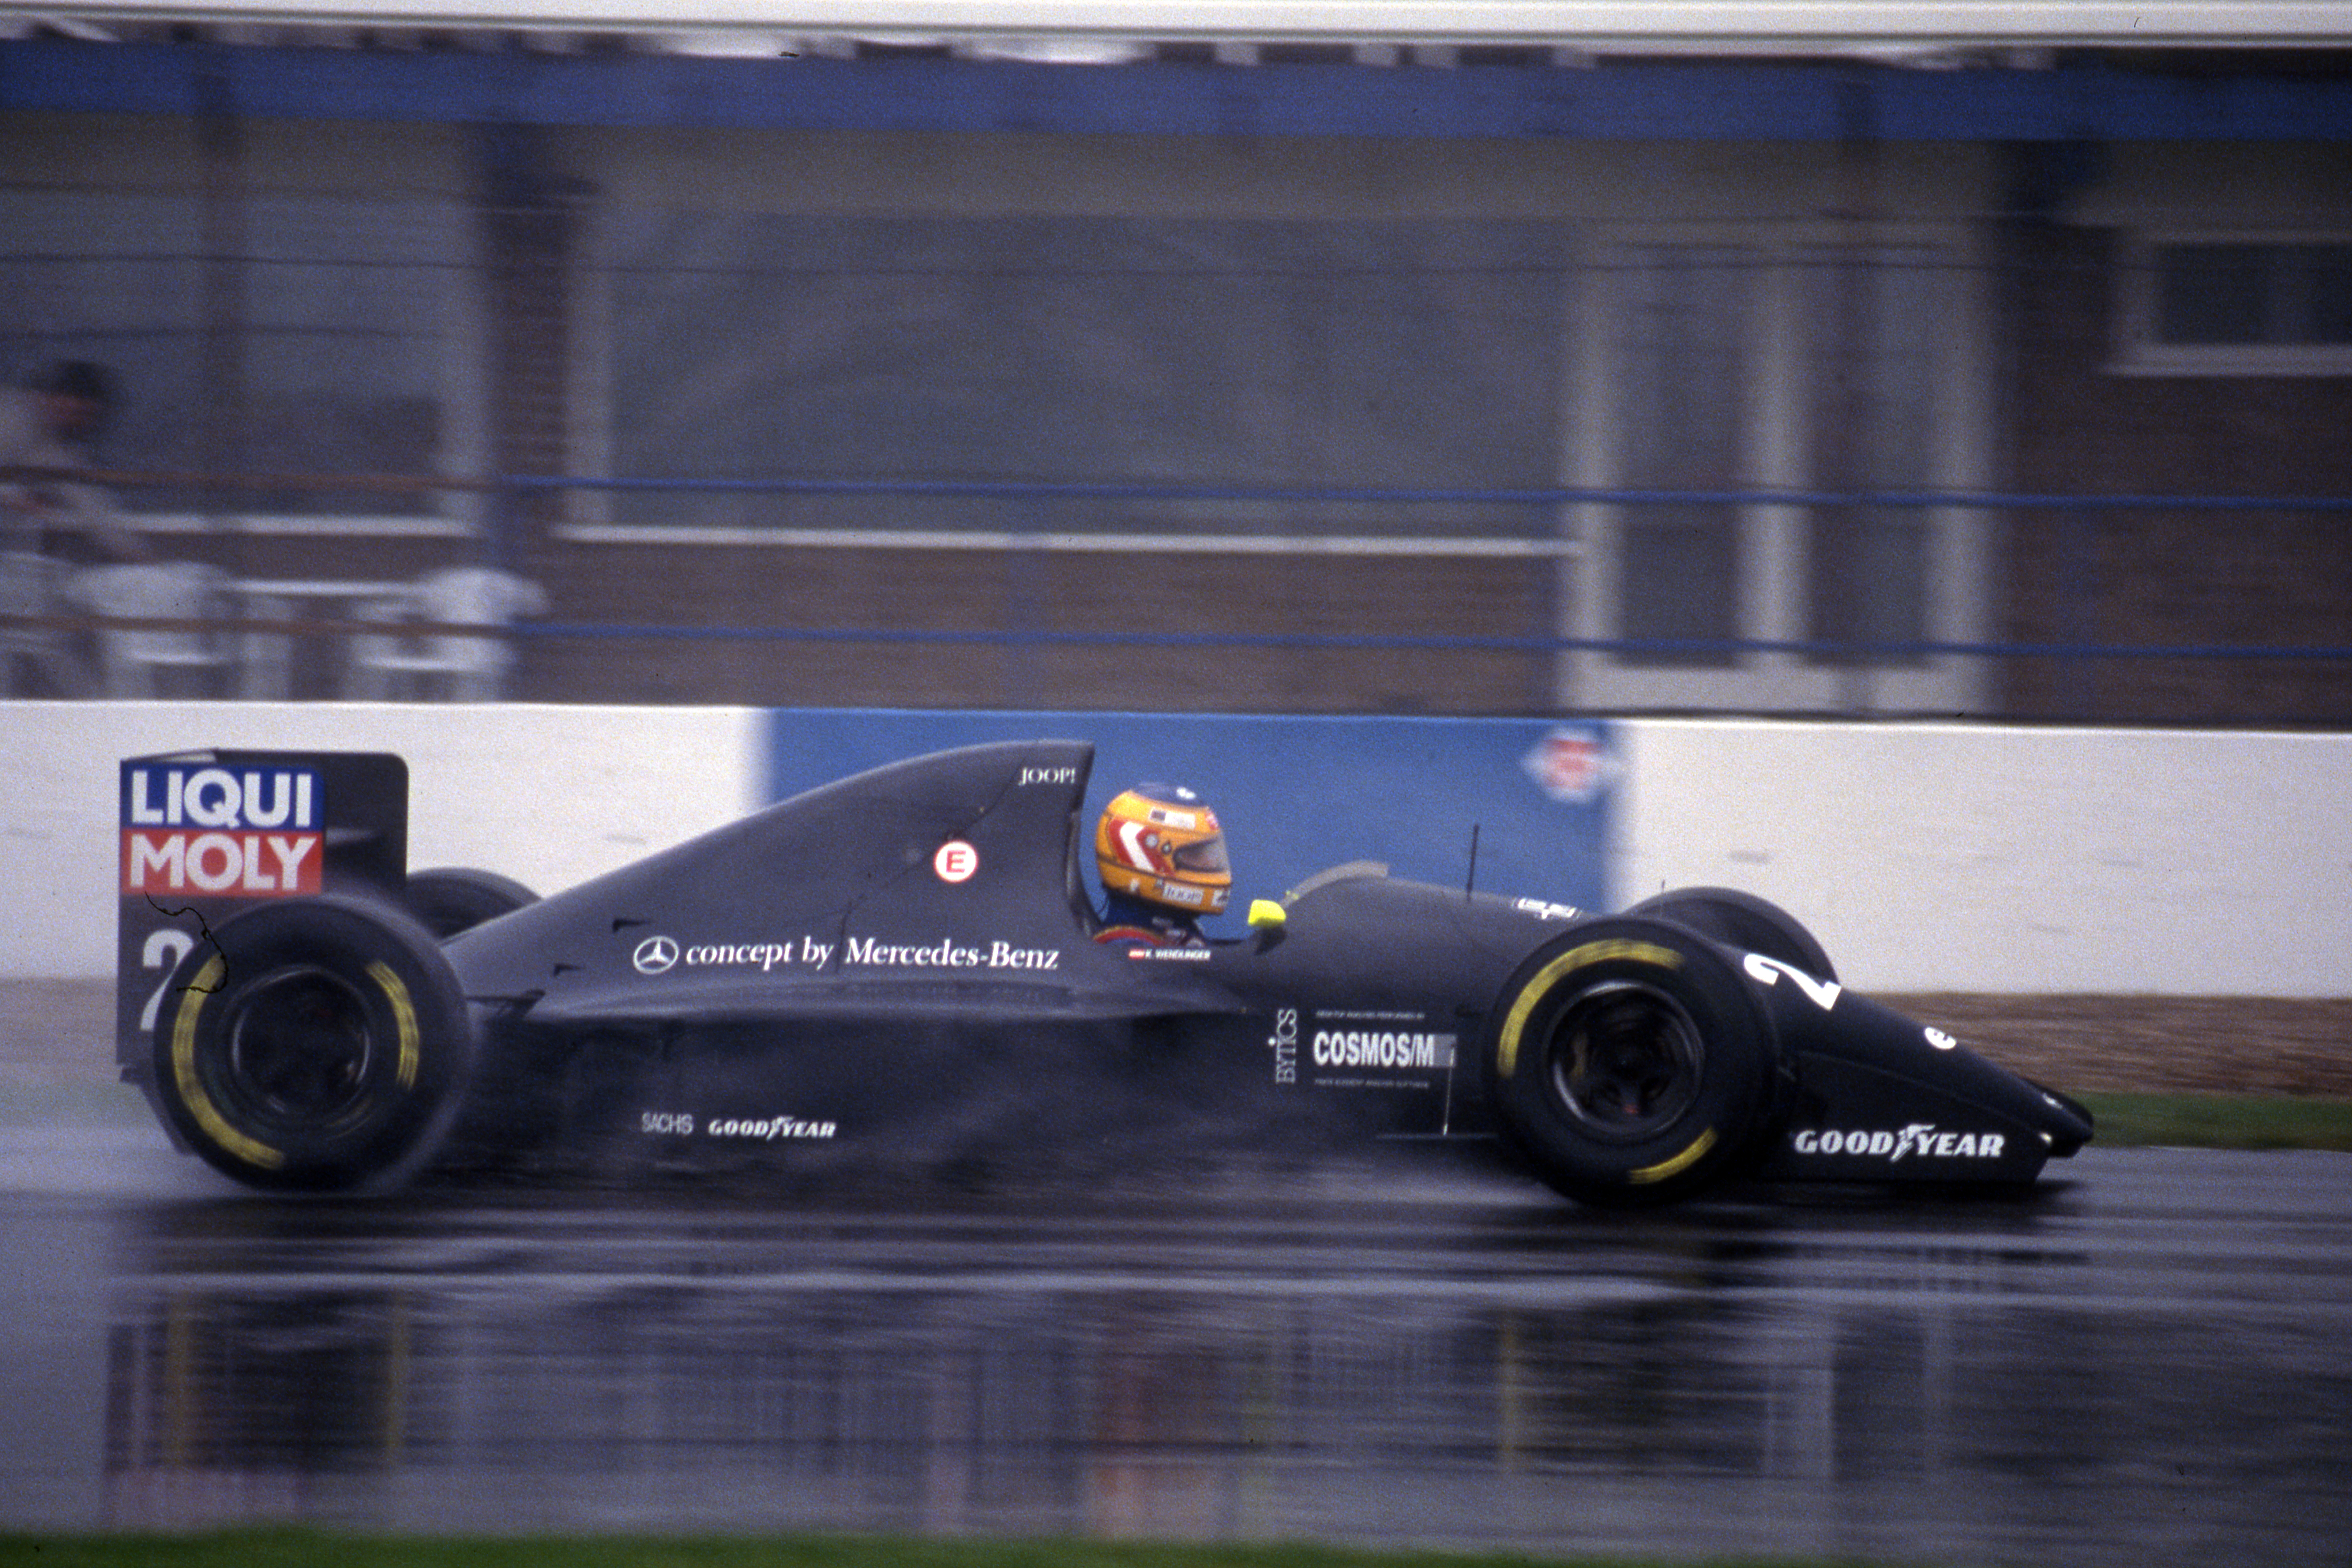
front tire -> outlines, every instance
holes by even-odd
[[[1591,1206],[1626,1207],[1670,1202],[1700,1190],[1748,1159],[1772,1110],[1778,1071],[1776,1038],[1753,991],[1712,944],[1673,924],[1628,917],[1590,922],[1549,942],[1524,963],[1503,990],[1486,1055],[1490,1084],[1502,1128],[1547,1182],[1566,1196]]]
[[[1633,906],[1626,913],[1681,924],[1735,948],[1780,961],[1820,980],[1838,979],[1827,951],[1801,921],[1767,900],[1736,889],[1708,886],[1669,890]]]
[[[394,1186],[429,1158],[446,1133],[472,1076],[473,1038],[464,994],[431,933],[399,910],[331,895],[265,904],[230,921],[184,961],[159,1015],[152,1044],[153,1081],[161,1107],[182,1139],[209,1163],[247,1184],[275,1191],[331,1191]]]

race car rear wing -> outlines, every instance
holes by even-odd
[[[152,1034],[180,962],[207,940],[212,930],[258,901],[333,890],[399,899],[406,885],[407,766],[401,757],[382,753],[271,752],[220,749],[126,759],[121,765],[117,989],[117,1058],[126,1080],[140,1081],[151,1072]]]

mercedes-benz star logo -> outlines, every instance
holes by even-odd
[[[641,973],[658,974],[672,969],[678,961],[680,954],[677,942],[669,937],[657,935],[646,939],[635,949],[633,957],[634,965]]]

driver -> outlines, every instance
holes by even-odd
[[[1214,813],[1190,788],[1147,782],[1118,795],[1105,809],[1095,831],[1096,859],[1107,896],[1106,925],[1096,940],[1161,947],[1207,946],[1196,922],[1202,915],[1223,911],[1229,900],[1232,879],[1223,837]]]

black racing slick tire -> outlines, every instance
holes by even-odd
[[[1544,1180],[1567,1197],[1594,1206],[1628,1207],[1669,1202],[1693,1194],[1746,1161],[1773,1110],[1778,1080],[1777,1042],[1760,1001],[1719,949],[1684,928],[1650,919],[1622,917],[1586,923],[1546,944],[1518,968],[1501,994],[1486,1044],[1488,1079],[1501,1127]]]
[[[1757,896],[1731,889],[1699,887],[1669,890],[1633,906],[1626,914],[1662,920],[1686,926],[1727,945],[1780,961],[1820,980],[1837,979],[1830,956],[1813,934],[1786,910]]]
[[[278,1191],[379,1190],[395,1185],[428,1160],[449,1128],[472,1076],[474,1045],[467,1005],[455,974],[430,932],[397,909],[329,894],[264,904],[225,923],[182,963],[160,1011],[152,1042],[152,1079],[160,1105],[182,1140],[212,1165],[248,1185]]]
[[[523,884],[495,873],[468,868],[443,868],[409,874],[404,900],[410,912],[437,938],[446,940],[487,921],[539,901],[538,895]]]

